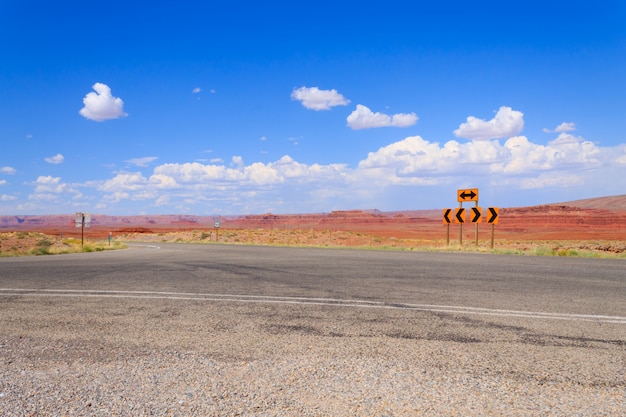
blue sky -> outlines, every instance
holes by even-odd
[[[457,189],[478,188],[480,205],[507,207],[531,205],[626,193],[626,3],[619,1],[520,2],[414,1],[359,2],[207,1],[111,1],[105,2],[0,0],[0,214],[55,214],[82,211],[105,214],[199,214],[311,213],[353,209],[407,210],[455,207]]]

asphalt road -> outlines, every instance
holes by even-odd
[[[176,244],[132,245],[126,250],[68,255],[0,259],[0,415],[30,415],[350,415],[518,415],[620,415],[626,402],[626,261],[476,254],[402,252]]]
[[[257,301],[274,297],[313,298],[334,302],[367,301],[392,306],[450,306],[460,310],[483,309],[497,315],[497,310],[526,312],[530,314],[549,313],[572,319],[579,315],[603,321],[603,316],[615,316],[617,320],[626,320],[626,262],[619,260],[531,257],[478,254],[337,250],[215,245],[161,244],[157,246],[132,244],[128,250],[57,256],[10,258],[0,259],[0,287],[3,294],[10,290],[49,290],[139,292],[188,294],[195,297],[222,296],[259,297]]]

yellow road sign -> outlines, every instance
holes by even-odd
[[[471,207],[470,210],[470,221],[473,223],[481,223],[482,221],[482,207]]]
[[[456,209],[455,210],[455,222],[458,223],[462,224],[465,223],[465,208],[458,208]]]
[[[449,224],[452,222],[452,218],[450,216],[452,211],[453,210],[448,208],[443,210],[443,223],[445,224]]]
[[[478,201],[478,191],[477,187],[472,189],[463,189],[457,190],[457,201],[462,203],[463,202]]]
[[[487,219],[487,223],[494,224],[498,224],[499,211],[499,207],[489,207],[488,210]]]

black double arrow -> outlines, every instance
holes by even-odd
[[[467,191],[463,191],[460,195],[460,197],[464,200],[468,200],[468,196],[470,201],[474,199],[477,195],[474,191],[470,191],[469,194]]]

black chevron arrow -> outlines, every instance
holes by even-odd
[[[471,209],[474,217],[472,217],[471,221],[472,223],[476,223],[480,220],[481,216],[481,212],[480,208],[476,207],[472,207]]]
[[[449,224],[450,222],[451,224],[451,220],[449,216],[451,212],[451,209],[445,209],[443,216],[445,222]]]
[[[468,196],[470,199],[470,200],[476,197],[476,193],[473,190],[468,193],[465,191],[463,191],[460,195],[460,197],[464,200],[466,200]]]
[[[498,217],[498,213],[497,208],[489,207],[489,211],[491,216],[488,220],[488,223],[494,223],[494,222]]]
[[[465,209],[463,208],[458,208],[456,214],[456,218],[459,224],[460,223],[464,223],[465,221]]]

